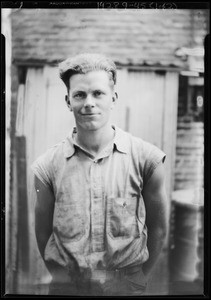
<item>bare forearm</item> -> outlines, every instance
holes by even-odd
[[[144,263],[143,267],[143,271],[147,277],[149,276],[157,261],[164,245],[167,232],[168,216],[168,204],[165,186],[165,176],[164,167],[161,163],[154,171],[150,179],[144,188],[143,192],[143,196],[146,208],[146,225],[148,229],[148,242],[147,244],[149,252],[149,259]]]
[[[44,255],[46,246],[49,239],[52,233],[53,229],[53,224],[54,204],[55,202],[54,195],[51,189],[47,186],[35,176],[35,187],[37,194],[37,200],[35,206],[35,231],[37,243],[39,251],[48,270],[51,272],[51,267],[48,262],[46,262]]]
[[[52,264],[46,261],[44,255],[46,246],[52,232],[52,228],[49,226],[42,226],[44,225],[44,221],[42,221],[42,218],[39,218],[37,217],[35,228],[36,234],[36,238],[39,251],[45,264],[45,265],[50,273],[52,273]]]
[[[166,231],[167,230],[155,227],[154,228],[148,229],[148,241],[147,245],[149,253],[149,258],[143,265],[143,271],[146,276],[149,276],[153,269],[155,265],[158,260],[160,254],[163,248],[165,241],[166,235]]]
[[[52,232],[52,226],[51,228],[50,224],[47,224],[45,216],[43,216],[39,213],[36,214],[35,225],[35,229],[36,237],[38,248],[43,259],[44,259],[44,254],[45,248]]]

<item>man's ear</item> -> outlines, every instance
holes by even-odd
[[[65,99],[66,103],[68,107],[70,110],[71,112],[72,110],[71,103],[70,102],[68,94],[67,96],[66,94]]]
[[[113,104],[114,106],[118,98],[118,95],[115,91],[112,97],[112,103],[113,101],[112,105],[113,103],[112,108],[113,106]]]

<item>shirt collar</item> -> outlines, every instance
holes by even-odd
[[[63,151],[64,149],[64,156],[67,158],[71,157],[75,152],[74,139],[73,141],[72,135],[75,131],[75,128],[73,128],[73,130],[72,134],[69,134],[66,138],[64,142],[64,146]]]
[[[124,131],[118,127],[113,125],[112,127],[115,129],[115,134],[114,143],[116,146],[117,150],[123,153],[127,154],[129,151],[128,134]]]
[[[118,151],[123,153],[127,154],[129,150],[129,146],[127,133],[122,130],[116,126],[114,125],[112,125],[115,131],[114,143]],[[64,156],[67,158],[72,157],[75,152],[75,147],[76,145],[72,136],[76,131],[76,129],[74,126],[72,133],[68,135],[64,142],[64,146],[63,151],[64,149]]]

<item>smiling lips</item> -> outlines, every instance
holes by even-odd
[[[96,113],[87,113],[83,114],[80,115],[84,116],[94,116],[99,114]]]

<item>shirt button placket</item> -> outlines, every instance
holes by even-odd
[[[103,209],[102,188],[101,175],[101,168],[97,161],[94,161],[94,162],[91,169],[91,200],[92,228],[92,243],[93,251],[101,251],[103,250],[103,246],[104,236],[103,238],[104,230],[104,226],[103,222],[104,218]]]

